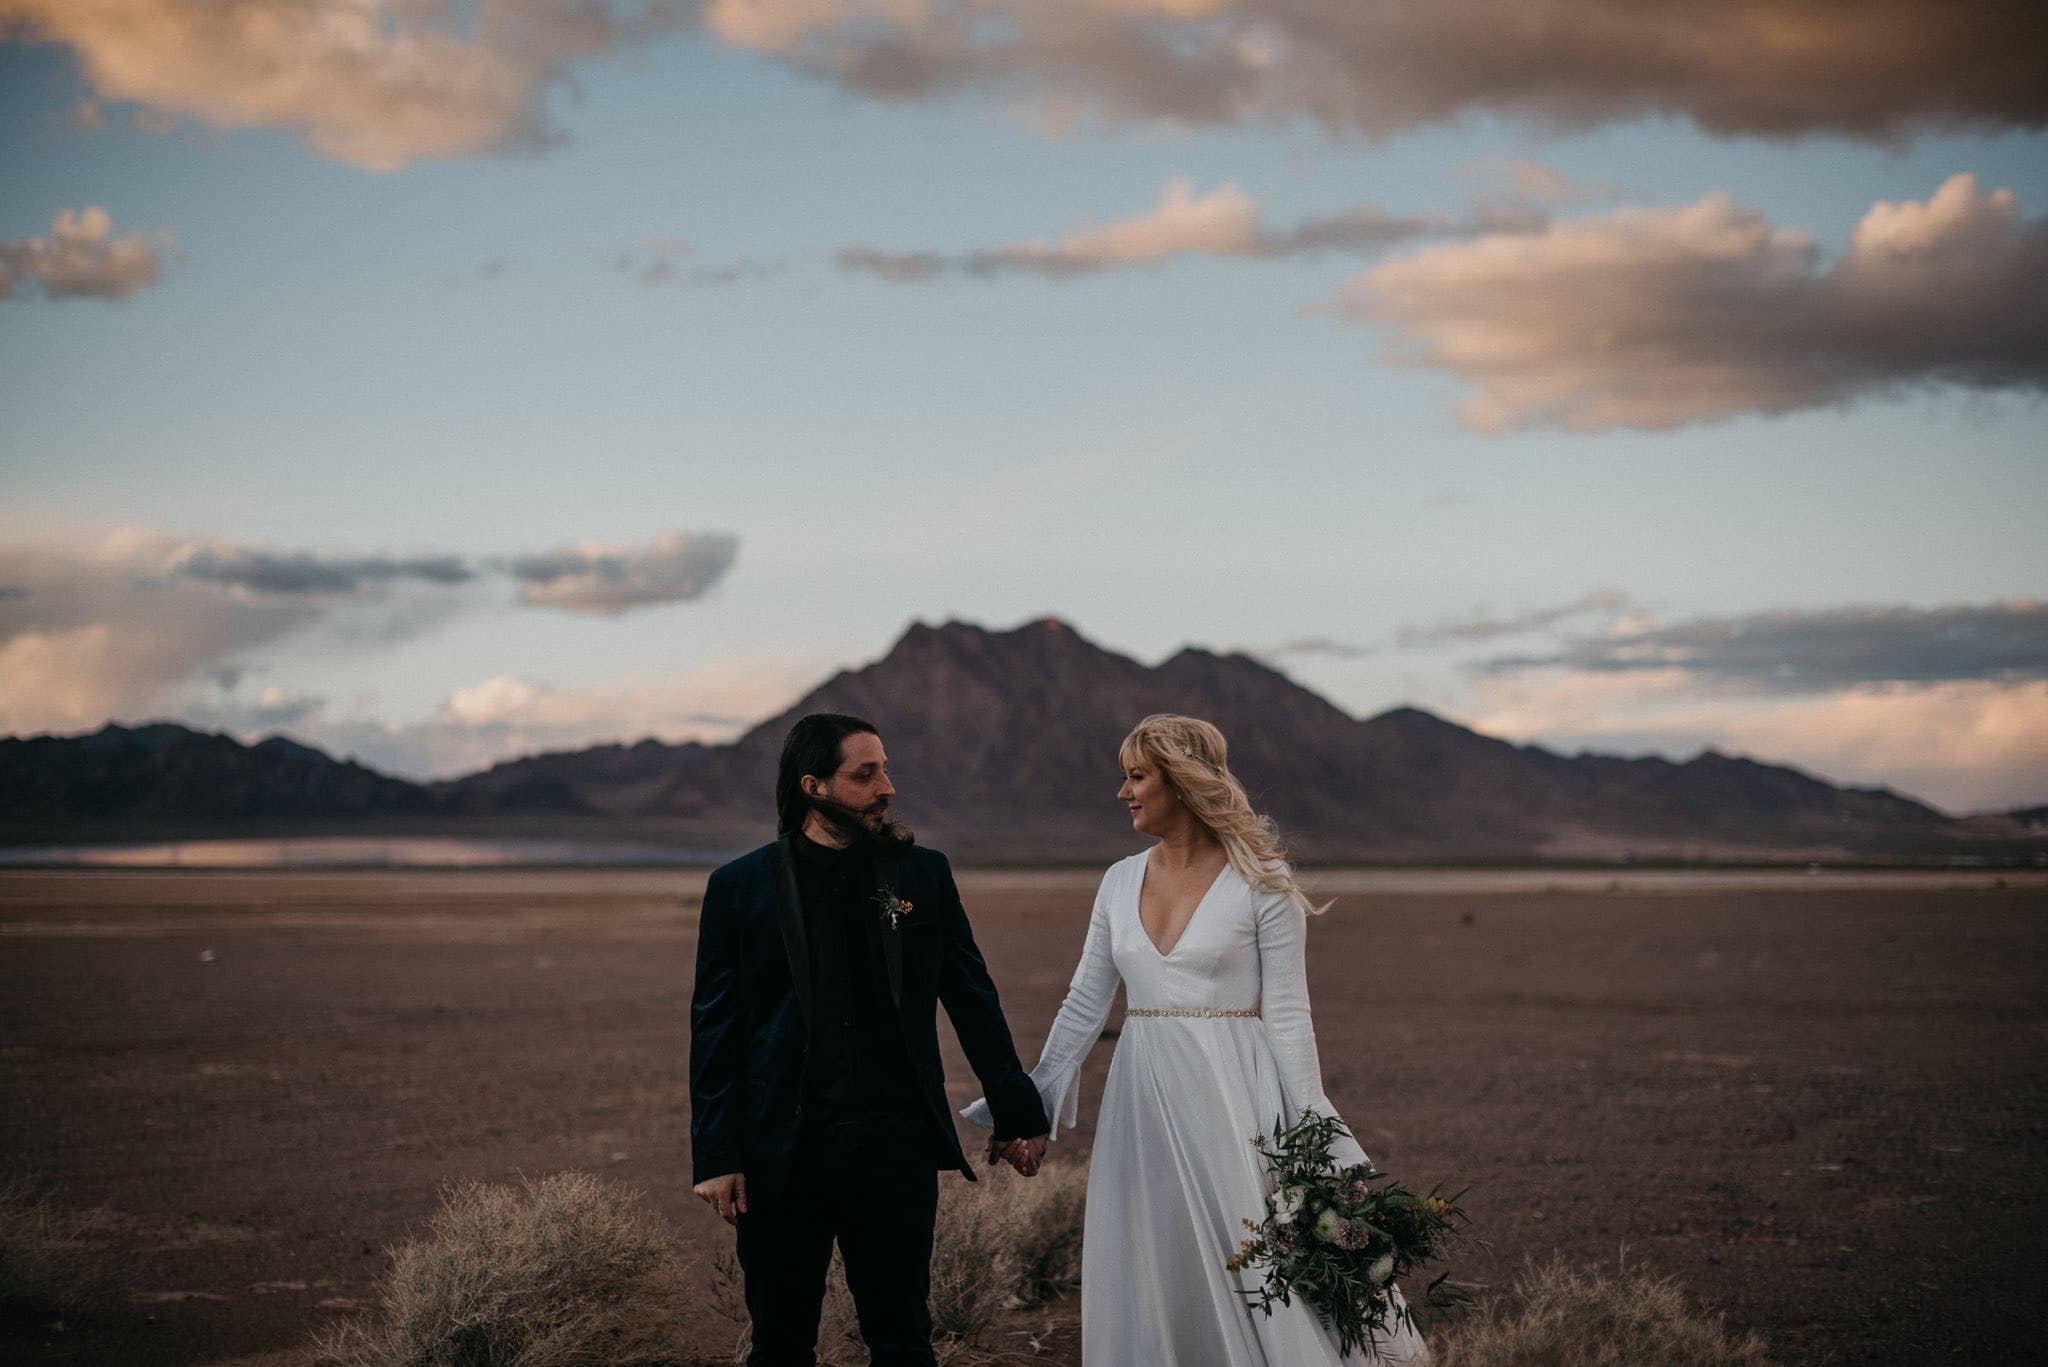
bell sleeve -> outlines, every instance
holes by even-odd
[[[1078,1118],[1079,1080],[1084,1061],[1104,1029],[1120,979],[1112,954],[1108,913],[1112,876],[1106,874],[1095,898],[1082,953],[1066,995],[1050,1027],[1037,1064],[1029,1074],[1043,1101],[1051,1137],[1056,1139],[1061,1127],[1074,1128]],[[993,1117],[985,1099],[977,1099],[959,1113],[972,1124],[993,1129]]]

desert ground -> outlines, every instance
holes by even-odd
[[[1461,1278],[1501,1286],[1526,1254],[1673,1274],[1700,1304],[1765,1333],[1786,1363],[2038,1361],[2048,1280],[2048,874],[1346,872],[1310,879],[1340,901],[1312,930],[1312,989],[1328,1091],[1380,1165],[1424,1185],[1442,1176],[1474,1184],[1466,1203],[1493,1247],[1458,1266]],[[28,1363],[284,1362],[316,1326],[367,1302],[389,1246],[432,1211],[439,1183],[585,1168],[640,1188],[706,1262],[729,1234],[688,1190],[687,1009],[701,873],[670,871],[37,871],[0,872],[0,1173],[34,1173],[63,1203],[112,1211],[129,1286],[110,1308],[63,1320],[17,1315],[0,1324],[0,1360]],[[966,899],[1028,1067],[1072,971],[1096,878],[1080,872],[963,873]],[[1078,1363],[1073,1298],[1037,1311],[1044,1363]],[[1080,1132],[1054,1146],[1052,1162],[1082,1163],[1113,1036],[1092,1057]],[[955,1104],[981,1091],[945,1030]],[[693,1305],[707,1345],[731,1331]]]

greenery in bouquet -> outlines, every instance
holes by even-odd
[[[1264,1222],[1244,1221],[1251,1234],[1226,1264],[1233,1273],[1264,1268],[1264,1284],[1241,1292],[1269,1317],[1274,1303],[1289,1304],[1298,1294],[1336,1334],[1345,1356],[1405,1327],[1416,1330],[1411,1307],[1394,1293],[1395,1282],[1413,1271],[1440,1262],[1457,1243],[1485,1244],[1468,1232],[1470,1221],[1457,1203],[1465,1191],[1441,1196],[1441,1183],[1419,1196],[1368,1163],[1339,1166],[1330,1151],[1335,1138],[1350,1134],[1342,1122],[1310,1110],[1291,1129],[1276,1123],[1271,1139],[1257,1135],[1252,1140],[1275,1179]],[[1471,1296],[1442,1272],[1428,1284],[1422,1300],[1433,1309],[1444,1310],[1471,1303]]]

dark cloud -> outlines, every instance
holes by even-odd
[[[396,558],[377,556],[355,557],[325,557],[311,553],[282,551],[224,543],[192,544],[174,557],[169,569],[185,577],[272,594],[349,593],[375,583],[406,579],[445,585],[469,582],[476,572],[455,555]]]
[[[1549,127],[1584,127],[1659,114],[1687,119],[1711,133],[1786,137],[1825,132],[1889,143],[1923,129],[2048,127],[2048,96],[2039,8],[2032,0],[1812,2],[1808,0],[1524,0],[1510,7],[1493,0],[1004,0],[907,5],[890,0],[709,0],[701,22],[727,41],[759,49],[876,98],[909,102],[970,90],[1025,98],[1054,120],[1159,121],[1174,124],[1247,124],[1303,119],[1329,130],[1381,137],[1478,113],[1525,118]]]
[[[1599,673],[1679,669],[1700,679],[1734,682],[1776,691],[1801,692],[1890,683],[1923,684],[1954,681],[2008,682],[2048,677],[2048,602],[2022,601],[1925,609],[1893,606],[1769,612],[1733,617],[1701,618],[1665,626],[1575,640],[1555,654],[1497,657],[1475,667],[1493,674],[1556,666]]]
[[[645,546],[591,542],[515,558],[508,563],[522,602],[574,612],[610,615],[638,607],[696,599],[723,578],[737,556],[738,538],[722,533],[687,533],[673,530],[656,533]]]

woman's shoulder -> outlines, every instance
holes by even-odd
[[[1134,876],[1142,876],[1149,850],[1140,850],[1115,861],[1105,871],[1101,883],[1105,888],[1112,883]]]
[[[1270,914],[1281,909],[1297,905],[1296,900],[1284,885],[1277,887],[1261,886],[1260,882],[1246,878],[1232,865],[1228,875],[1234,879],[1252,905],[1262,914]],[[1267,866],[1272,873],[1283,879],[1291,874],[1290,867],[1281,861]]]

